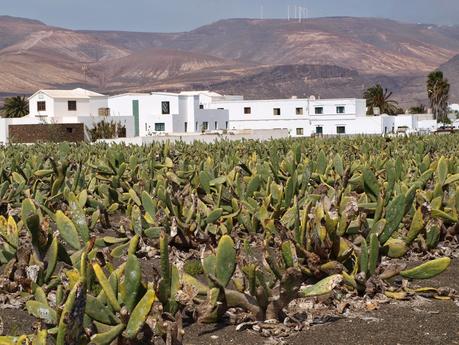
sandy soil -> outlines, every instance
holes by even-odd
[[[285,339],[275,340],[264,338],[252,331],[236,331],[235,326],[215,325],[202,325],[194,324],[186,328],[185,345],[251,345],[256,344],[273,345],[277,344],[300,345],[330,345],[335,344],[348,345],[404,345],[459,344],[459,306],[451,301],[439,301],[424,299],[417,299],[413,301],[401,302],[395,301],[389,304],[383,305],[378,310],[360,314],[322,325],[315,325]],[[25,312],[20,310],[0,310],[0,317],[3,321],[4,334],[18,334],[31,332],[34,319]],[[459,260],[455,260],[447,271],[434,279],[420,282],[419,285],[433,287],[449,287],[459,290]]]
[[[424,299],[414,301],[400,302],[396,301],[386,305],[382,305],[379,310],[365,313],[322,325],[315,325],[289,338],[275,342],[262,337],[251,331],[237,332],[234,326],[223,327],[213,326],[192,325],[186,329],[185,345],[215,345],[220,344],[243,345],[261,344],[316,345],[366,345],[370,344],[381,345],[404,345],[459,344],[459,306],[451,301],[439,301]],[[421,281],[419,285],[429,287],[450,287],[459,291],[459,261],[455,260],[446,272],[431,280]]]

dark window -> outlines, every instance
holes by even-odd
[[[323,107],[315,107],[315,114],[323,114]]]
[[[184,132],[187,132],[188,127],[188,123],[186,122],[184,122]]]
[[[273,111],[273,115],[278,115],[276,116],[281,115],[281,109],[279,108],[274,108]]]
[[[244,107],[244,114],[251,114],[251,107]]]
[[[76,111],[77,109],[77,102],[75,101],[68,101],[68,111]]]
[[[155,130],[156,132],[160,132],[165,131],[165,123],[155,123]]]
[[[110,114],[110,108],[99,108],[98,111],[99,116],[109,116]]]
[[[337,126],[336,128],[337,134],[344,134],[346,133],[345,128],[345,126]]]
[[[225,128],[228,129],[228,121],[226,121],[225,124]]]
[[[304,136],[304,129],[302,128],[296,128],[296,135],[302,136],[303,134]]]
[[[208,122],[203,122],[202,125],[202,129],[203,131],[208,130],[209,127]]]
[[[198,122],[195,122],[195,131],[198,131]]]
[[[296,108],[296,115],[303,115],[304,113],[304,112],[303,108]]]
[[[216,121],[215,120],[214,125],[215,130],[219,129],[218,128],[218,122]]]
[[[202,104],[200,104],[199,108],[202,109],[204,109],[204,105]]]
[[[66,127],[66,132],[69,133],[74,133],[74,128],[70,127]]]
[[[316,134],[323,134],[323,127],[321,126],[317,126],[316,129]]]
[[[38,101],[37,104],[37,110],[40,111],[46,111],[46,102],[44,101]]]
[[[345,107],[343,106],[337,106],[336,109],[336,113],[339,114],[344,114],[345,112]]]
[[[163,101],[162,104],[162,114],[170,114],[170,102],[166,101]]]

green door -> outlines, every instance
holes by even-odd
[[[133,109],[134,125],[135,135],[136,137],[139,136],[139,101],[134,99],[132,103]]]

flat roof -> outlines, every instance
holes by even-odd
[[[332,102],[341,101],[363,101],[366,99],[354,98],[336,98],[320,99],[298,98],[287,98],[283,99],[263,99],[249,100],[245,99],[239,100],[227,100],[217,101],[213,103],[242,103],[263,102],[283,102],[288,101],[299,102],[303,102],[307,101],[312,102],[321,102],[334,101]]]

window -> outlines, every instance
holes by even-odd
[[[73,100],[72,101],[68,101],[68,111],[76,111],[77,109],[77,102]]]
[[[188,129],[188,123],[186,122],[184,122],[184,132],[186,133]]]
[[[225,124],[225,128],[228,129],[228,121],[226,121]]]
[[[155,131],[157,132],[161,132],[165,131],[165,123],[155,123]]]
[[[162,104],[162,114],[167,115],[165,114],[170,114],[170,102],[166,101],[163,101]]]
[[[315,114],[323,114],[323,107],[315,107]]]
[[[301,136],[305,135],[304,134],[304,129],[302,128],[296,128],[296,135]]]
[[[198,131],[198,122],[195,122],[195,131]]]
[[[343,106],[337,106],[336,109],[336,113],[339,114],[344,114],[345,112],[345,107]]]
[[[110,108],[99,108],[98,111],[99,116],[109,116],[110,114]]]
[[[320,134],[319,135],[323,134],[323,127],[321,126],[317,126],[316,129],[316,134]]]
[[[337,134],[344,134],[346,133],[345,128],[345,126],[337,126],[336,128]]]
[[[251,107],[244,107],[244,114],[251,114]]]
[[[202,130],[204,131],[208,130],[209,126],[207,121],[206,121],[202,123]]]
[[[281,116],[281,109],[279,108],[274,108],[273,111],[273,115],[279,116],[280,114]]]
[[[214,123],[214,129],[217,130],[218,128],[218,123],[216,120]]]
[[[40,111],[46,111],[46,102],[44,101],[38,101],[37,104],[37,110]]]
[[[200,104],[199,108],[202,109],[204,109],[204,105],[202,104]]]
[[[303,115],[304,113],[304,112],[303,108],[296,108],[296,115]]]
[[[70,127],[66,127],[66,132],[69,133],[74,133],[74,128]]]

